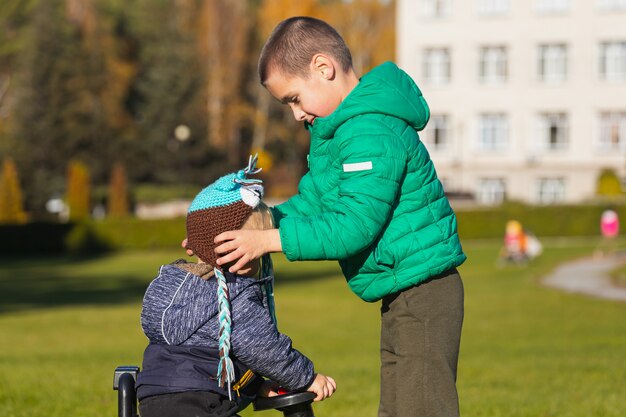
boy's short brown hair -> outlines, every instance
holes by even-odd
[[[312,57],[317,53],[324,53],[336,59],[344,72],[348,72],[352,67],[352,59],[350,51],[343,39],[334,28],[322,20],[310,17],[299,16],[289,18],[279,23],[271,33],[262,50],[259,59],[258,70],[261,83],[265,84],[270,70],[276,69],[288,76],[299,76],[307,79],[309,75],[309,67]]]

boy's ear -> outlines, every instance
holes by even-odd
[[[324,54],[320,53],[314,55],[311,61],[311,68],[314,74],[318,75],[327,80],[332,80],[335,76],[335,71],[336,71],[334,63],[330,57]]]

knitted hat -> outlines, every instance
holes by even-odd
[[[247,176],[256,174],[262,170],[256,168],[257,156],[250,156],[248,167],[237,172],[223,176],[201,191],[194,199],[189,207],[186,221],[187,237],[187,248],[191,249],[198,257],[208,264],[216,266],[217,255],[214,251],[215,246],[214,238],[223,232],[240,229],[253,211],[259,204],[263,195],[262,180],[246,178]]]

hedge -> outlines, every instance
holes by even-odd
[[[125,219],[83,222],[77,223],[32,223],[21,225],[0,225],[0,255],[61,254],[86,255],[118,249],[151,249],[180,247],[181,242],[185,235],[185,218],[153,220]]]
[[[62,253],[83,254],[114,249],[143,249],[178,248],[185,235],[185,218],[153,220],[142,220],[134,218],[126,219],[110,219],[72,224],[40,223],[31,223],[23,225],[0,225],[0,254]],[[456,209],[460,239],[493,238],[502,238],[507,220],[514,219],[520,221],[525,228],[530,230],[540,237],[565,236],[597,236],[601,233],[599,225],[601,214],[609,205],[545,206],[527,206],[520,204],[507,204],[491,208]],[[612,207],[626,222],[626,206],[618,205]]]
[[[569,236],[598,236],[600,232],[600,218],[603,211],[610,206],[606,205],[574,205],[528,206],[520,204],[505,204],[499,207],[474,209],[468,210],[456,209],[460,239],[489,238],[501,238],[504,234],[506,222],[513,219],[519,221],[524,227],[540,237]],[[626,206],[611,206],[618,214],[621,220],[626,222]]]
[[[98,235],[111,244],[114,248],[127,249],[148,249],[180,247],[181,242],[185,236],[185,218],[181,218],[152,220],[142,220],[134,218],[122,219],[108,219],[96,222],[93,225],[94,229]]]
[[[0,225],[0,254],[24,254],[25,257],[31,254],[55,254],[64,252],[66,248],[65,240],[74,227],[74,224],[45,223],[41,222],[34,222],[21,225]]]

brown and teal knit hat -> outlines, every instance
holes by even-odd
[[[200,259],[214,267],[218,266],[215,262],[218,256],[214,251],[215,245],[214,238],[223,232],[240,229],[253,211],[259,204],[263,196],[263,186],[261,180],[248,178],[248,176],[256,174],[262,170],[256,168],[257,155],[249,157],[249,163],[246,168],[222,177],[201,191],[194,199],[189,207],[186,220],[187,238],[187,248],[191,249]]]

